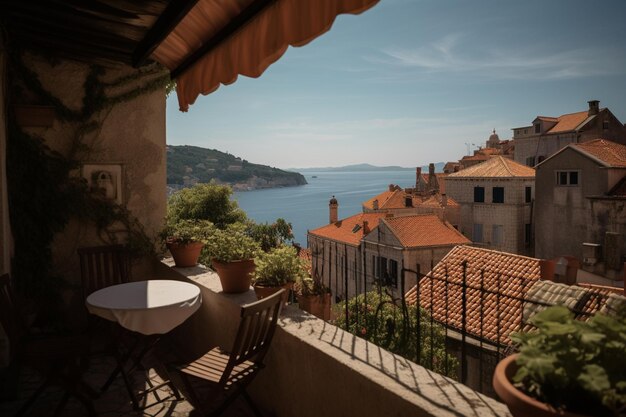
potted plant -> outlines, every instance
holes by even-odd
[[[531,416],[622,416],[626,408],[626,367],[623,362],[626,355],[626,318],[610,316],[598,313],[586,322],[575,319],[573,313],[563,306],[553,306],[535,315],[530,321],[538,330],[512,335],[512,340],[519,344],[520,352],[501,361],[496,368],[493,381],[495,391],[507,405],[514,417]]]
[[[256,241],[246,234],[245,225],[238,223],[227,225],[226,229],[213,229],[211,237],[207,240],[206,251],[202,254],[203,258],[210,262],[211,266],[215,269],[219,277],[224,293],[241,293],[249,290],[255,267],[254,257],[260,249],[259,245]]]
[[[313,278],[307,275],[297,282],[295,283],[294,288],[300,308],[326,321],[330,320],[331,294],[330,288],[326,287],[321,281],[319,277]]]
[[[256,294],[259,299],[266,297],[273,294],[282,288],[286,289],[282,299],[286,303],[288,299],[289,293],[295,282],[303,278],[307,275],[303,260],[297,256],[297,251],[294,247],[286,246],[281,246],[270,250],[269,252],[261,252],[255,260],[256,264],[256,269],[253,280],[253,286]]]
[[[181,220],[177,222],[168,221],[160,236],[164,241],[174,260],[177,267],[191,267],[197,265],[201,251],[207,239],[214,227],[210,221],[202,220]]]

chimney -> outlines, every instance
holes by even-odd
[[[416,178],[415,187],[416,191],[420,191],[419,189],[420,185],[421,171],[421,167],[416,167]]]
[[[539,261],[540,271],[540,276],[541,280],[554,281],[555,275],[555,268],[556,264],[554,260],[546,260],[544,259]]]
[[[362,225],[363,230],[363,234],[366,235],[370,233],[370,229],[367,220],[363,220],[363,227]]]
[[[447,207],[448,201],[447,195],[444,193],[442,194],[441,195],[441,204],[443,207]]]
[[[329,223],[332,224],[336,223],[338,220],[338,202],[334,195],[333,195],[329,203]]]
[[[391,192],[395,191],[395,187],[397,187],[393,184],[389,184],[388,189]]]
[[[590,116],[598,114],[599,110],[599,100],[591,100],[587,102],[589,105],[588,116]]]
[[[408,207],[413,207],[412,197],[409,195],[405,195],[405,207],[410,208]]]
[[[374,210],[378,210],[379,208],[379,203],[378,199],[375,199],[372,204]]]

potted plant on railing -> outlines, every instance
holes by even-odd
[[[181,220],[177,222],[168,222],[162,231],[160,235],[165,243],[173,258],[177,267],[191,267],[197,265],[201,251],[209,236],[214,228],[213,224],[209,221],[203,220]]]
[[[256,241],[246,234],[245,226],[239,222],[228,226],[224,230],[215,228],[207,241],[206,249],[202,256],[206,264],[210,263],[219,276],[223,291],[226,293],[240,293],[248,291],[250,288],[252,278],[255,268],[255,263],[254,258],[260,250],[260,246]]]
[[[283,288],[286,290],[282,297],[285,304],[288,300],[289,293],[294,283],[307,275],[303,260],[297,256],[297,251],[294,247],[286,246],[281,246],[270,250],[269,252],[261,252],[255,260],[256,264],[256,269],[253,280],[253,285],[257,298],[261,299],[273,294]]]
[[[563,306],[554,306],[536,314],[530,321],[538,330],[512,335],[512,340],[519,344],[520,353],[509,356],[499,363],[494,374],[493,384],[496,392],[507,405],[514,417],[531,416],[535,417],[550,416],[617,416],[626,413],[626,367],[624,360],[626,356],[626,318],[610,316],[598,313],[586,322],[575,319],[573,313]]]
[[[314,278],[307,275],[295,283],[294,288],[300,308],[326,321],[330,320],[331,294],[330,288],[325,286],[318,277]]]

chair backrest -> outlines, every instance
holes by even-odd
[[[282,306],[282,294],[286,290],[282,289],[276,293],[254,303],[243,306],[241,310],[241,319],[233,347],[230,353],[229,361],[220,380],[220,384],[225,385],[229,379],[231,371],[238,365],[248,360],[252,361],[261,366],[264,357],[269,347],[275,331]]]
[[[77,249],[80,259],[81,277],[83,297],[85,298],[93,292],[106,287],[122,283],[130,282],[130,257],[126,248],[121,245],[111,245],[109,246],[104,246],[81,248]]]
[[[25,327],[23,323],[21,315],[19,313],[16,303],[16,298],[13,291],[11,280],[9,274],[4,274],[0,276],[0,322],[8,339],[10,348],[11,358],[15,354],[21,337],[25,331]]]

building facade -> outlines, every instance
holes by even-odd
[[[460,205],[460,215],[459,230],[476,244],[487,248],[525,255],[532,255],[532,208],[534,199],[535,175],[534,169],[522,165],[501,156],[496,156],[480,164],[449,175],[446,179],[447,194]]]
[[[599,138],[605,138],[619,143],[626,144],[626,129],[623,123],[616,118],[608,108],[600,108],[600,101],[592,100],[588,102],[589,108],[585,111],[561,115],[557,117],[537,116],[530,126],[525,126],[513,129],[513,136],[515,161],[528,166],[534,166],[571,143],[582,143]]]
[[[536,177],[537,187],[535,248],[538,257],[551,259],[562,256],[571,256],[579,260],[585,269],[620,279],[626,245],[626,146],[602,139],[598,139],[584,143],[569,145],[537,166]]]

